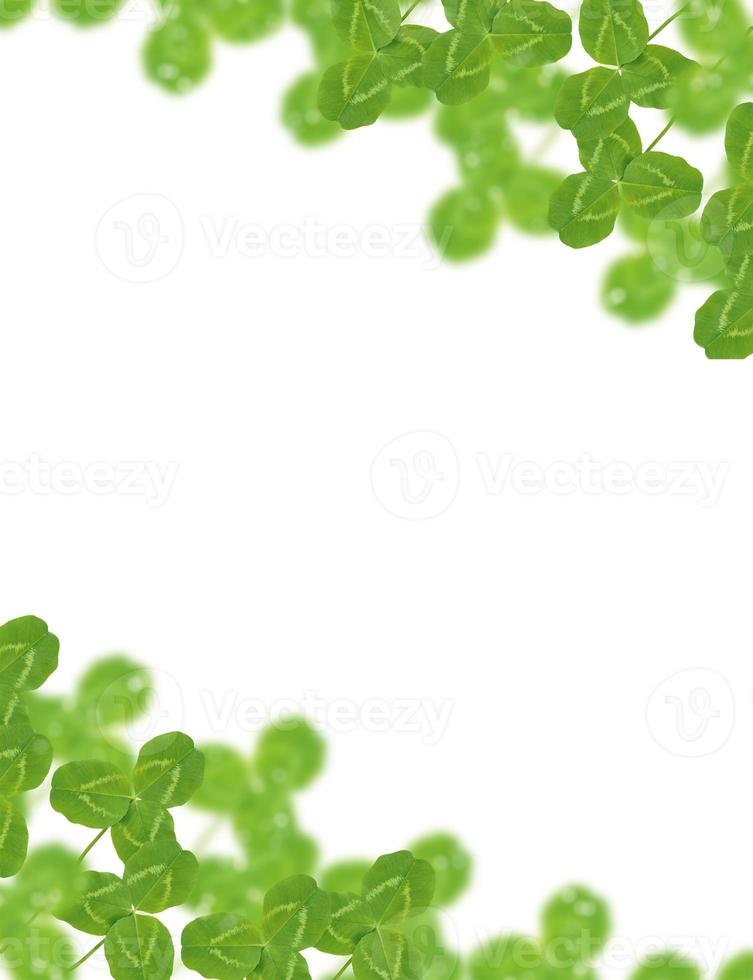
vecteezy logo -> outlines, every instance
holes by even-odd
[[[448,509],[454,500],[459,486],[459,465],[454,447],[446,437],[433,432],[420,431],[401,435],[383,447],[374,460],[371,469],[371,485],[376,498],[387,511],[401,518],[422,520],[438,516]]]
[[[695,668],[681,671],[664,680],[653,692],[647,706],[647,724],[652,735],[659,745],[672,754],[689,758],[697,758],[713,754],[725,745],[733,730],[735,719],[734,696],[726,679],[711,669]]]
[[[665,208],[648,225],[646,243],[649,252],[657,269],[671,279],[680,282],[702,283],[717,279],[724,270],[725,264],[719,249],[710,245],[703,237],[700,223],[696,217],[678,219],[672,208]]]
[[[160,194],[141,194],[122,200],[107,211],[98,224],[95,237],[97,253],[105,266],[112,274],[126,281],[137,283],[153,282],[163,278],[174,270],[181,258],[184,240],[182,218],[175,204]]]

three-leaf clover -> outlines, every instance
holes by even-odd
[[[330,67],[321,80],[318,97],[319,110],[326,120],[338,122],[345,130],[370,125],[378,119],[389,103],[392,85],[411,86],[421,84],[421,69],[424,55],[438,34],[430,28],[403,24],[398,0],[333,0],[333,21],[336,31],[355,53],[351,57]]]
[[[564,244],[574,248],[579,248],[597,244],[612,233],[623,202],[642,218],[680,218],[694,213],[702,201],[703,175],[680,157],[653,150],[632,156],[636,133],[622,125],[621,131],[599,139],[595,144],[581,144],[581,161],[589,170],[568,177],[552,196],[550,203],[550,222]]]
[[[104,937],[86,958],[103,944],[111,975],[117,980],[161,980],[172,975],[174,951],[169,931],[153,915],[186,902],[196,883],[199,863],[191,852],[184,850],[176,840],[169,809],[185,804],[202,784],[204,759],[190,738],[179,731],[157,736],[142,746],[130,777],[112,763],[99,760],[66,763],[54,773],[50,796],[51,806],[73,823],[102,830],[82,855],[82,860],[107,829],[111,830],[113,844],[124,865],[123,876],[91,871],[82,874],[78,892],[56,911],[57,917],[84,932]]]
[[[266,979],[282,976],[310,977],[307,965],[300,952],[315,945],[328,925],[330,917],[330,899],[309,876],[299,875],[284,879],[268,891],[264,899],[260,926],[240,915],[223,913],[202,917],[188,924],[182,933],[182,958],[184,965],[205,977],[220,980],[241,980],[245,977],[256,976]]]
[[[435,38],[426,54],[423,69],[423,84],[434,91],[439,101],[450,106],[468,101],[483,91],[490,83],[492,59],[498,56],[521,68],[538,66],[558,61],[569,52],[572,42],[572,24],[569,15],[544,0],[506,0],[500,3],[489,0],[444,0],[445,13],[453,28]]]
[[[352,968],[357,980],[377,980],[386,976],[399,980],[420,976],[421,950],[398,928],[407,918],[421,914],[431,905],[435,886],[435,873],[430,863],[406,850],[381,856],[363,876],[360,894],[333,892],[331,920],[317,946],[322,951],[352,956]]]

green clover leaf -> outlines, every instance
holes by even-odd
[[[92,828],[108,828],[125,818],[131,804],[132,792],[129,780],[116,766],[106,762],[93,761],[68,763],[57,769],[53,776],[50,798],[51,807],[73,823]]]
[[[26,822],[23,815],[11,801],[0,798],[0,878],[12,877],[20,871],[26,858],[28,847],[29,837]]]
[[[130,893],[123,880],[114,874],[88,871],[80,875],[80,881],[74,897],[66,901],[63,907],[56,913],[56,917],[80,931],[97,936],[104,936],[115,923],[131,913],[132,905]]]
[[[595,61],[603,65],[620,66],[635,60],[645,48],[648,41],[649,31],[642,5],[638,0],[584,0],[581,7],[579,22],[579,33],[584,49]]]
[[[188,924],[182,932],[182,960],[185,966],[199,973],[204,977],[216,980],[242,980],[254,971],[260,962],[264,941],[260,930],[241,915],[222,913],[199,918]]]
[[[156,918],[133,914],[116,922],[107,933],[104,946],[106,958],[113,980],[168,980],[173,974],[174,949],[170,933]]]
[[[50,633],[46,623],[34,616],[25,616],[8,622],[0,627],[0,685],[19,691],[28,691],[38,689],[55,670],[58,664],[59,642],[56,636]]]

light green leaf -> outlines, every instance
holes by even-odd
[[[614,66],[620,66],[633,61],[640,55],[648,43],[649,29],[640,0],[584,0],[580,11],[579,32],[584,49],[597,63]]]
[[[402,86],[418,86],[422,85],[423,59],[426,52],[439,35],[437,31],[430,28],[416,25],[406,25],[401,28],[392,42],[380,51],[379,59],[386,76],[393,82]]]
[[[242,805],[247,794],[250,775],[250,761],[234,748],[220,743],[210,743],[199,746],[205,762],[203,782],[192,798],[192,805],[215,813],[233,813]]]
[[[749,357],[753,352],[753,293],[732,289],[726,289],[714,292],[696,313],[694,336],[696,343],[705,349],[707,357],[714,359],[739,359]]]
[[[457,105],[474,98],[488,86],[490,77],[491,46],[488,36],[465,34],[455,29],[438,36],[424,56],[423,84],[434,92],[441,103],[448,105]]]
[[[284,22],[285,10],[282,0],[212,0],[208,1],[205,8],[214,31],[224,40],[235,43],[245,43],[257,41],[274,33]]]
[[[693,133],[707,133],[714,132],[725,123],[748,83],[744,71],[745,61],[741,51],[735,56],[713,66],[692,65],[690,69],[682,73],[667,92],[667,107],[679,126]]]
[[[311,71],[299,76],[288,88],[283,97],[281,115],[282,123],[299,143],[305,146],[317,146],[331,141],[342,135],[342,128],[331,121],[324,118],[318,107],[317,100],[320,81],[320,71]]]
[[[570,16],[544,0],[511,0],[500,11],[494,19],[491,38],[495,51],[518,67],[531,67],[540,66],[558,61],[568,53],[572,45],[572,22]]]
[[[737,106],[731,114],[727,124],[725,138],[725,148],[728,159],[732,167],[746,180],[753,180],[753,103],[748,102]]]
[[[125,863],[124,881],[130,893],[133,904],[140,911],[155,913],[183,904],[189,897],[195,885],[198,872],[198,862],[193,853],[182,849],[177,842],[160,840],[143,846]]]
[[[494,243],[500,220],[499,211],[491,205],[488,196],[480,192],[475,187],[469,186],[451,190],[441,197],[432,208],[429,217],[429,226],[432,237],[441,256],[450,261],[460,262],[475,258],[487,251]]]
[[[547,168],[527,164],[506,178],[501,185],[504,198],[504,213],[512,225],[529,235],[551,234],[552,229],[549,220],[549,202],[552,195],[560,185],[563,179],[562,173]]]
[[[665,218],[676,218],[688,216],[696,211],[701,202],[703,186],[703,175],[682,158],[657,151],[650,151],[637,157],[628,164],[622,180],[622,186],[625,203],[631,207],[640,215],[647,218],[653,218],[660,215]]]
[[[601,297],[607,311],[629,323],[640,323],[654,319],[661,314],[675,296],[678,284],[661,271],[647,252],[621,257],[608,267],[601,289]],[[561,950],[555,942],[554,947],[555,956],[569,955],[567,948]]]
[[[607,902],[599,895],[583,885],[574,884],[561,889],[546,902],[541,913],[541,939],[550,962],[569,967],[579,963],[592,960],[604,948],[611,931],[611,918]],[[649,256],[645,256],[641,266],[647,280],[655,289],[641,289],[641,280],[636,274],[636,267],[622,266],[622,271],[611,275],[613,289],[619,283],[627,289],[638,286],[642,302],[635,295],[627,298],[635,304],[631,312],[647,314],[652,305],[658,305],[657,313],[664,307],[661,301],[667,294],[672,295],[672,281],[653,267]],[[662,280],[669,285],[663,289],[655,286]],[[635,316],[627,318],[640,319],[645,317]]]
[[[14,26],[28,16],[31,12],[34,5],[33,0],[0,0],[0,30],[8,29]]]
[[[339,123],[344,129],[349,130],[373,124],[379,117],[388,103],[390,96],[390,83],[377,57],[365,55],[355,57],[330,67],[325,73],[320,84],[318,99],[319,110],[325,119]]]
[[[364,877],[362,896],[366,920],[375,926],[392,921],[399,921],[422,912],[431,904],[435,886],[435,875],[432,867],[427,861],[415,858],[409,851],[405,850],[380,856]]]
[[[186,967],[214,980],[242,980],[255,970],[260,960],[264,941],[259,929],[242,916],[224,913],[199,918],[188,924],[182,932],[182,961]]]
[[[390,100],[383,113],[383,118],[389,120],[403,120],[416,117],[425,113],[432,109],[434,102],[433,94],[427,89],[415,86],[409,87],[399,85],[392,88]]]
[[[579,159],[586,171],[597,177],[609,180],[620,180],[623,176],[628,163],[642,153],[641,138],[637,128],[632,120],[628,118],[611,133],[594,140],[578,140]]]
[[[124,818],[112,827],[111,835],[114,847],[121,861],[125,863],[138,851],[147,844],[175,841],[174,821],[168,810],[149,800],[133,800]]]
[[[128,657],[117,654],[99,660],[83,675],[78,684],[75,698],[77,711],[92,714],[101,727],[130,725],[145,714],[153,697],[153,688],[148,670]]]
[[[397,34],[401,24],[401,13],[398,0],[333,0],[332,7],[334,28],[350,46],[359,51],[376,51],[386,46]]]
[[[21,927],[12,946],[5,955],[3,964],[8,970],[8,976],[16,980],[70,980],[71,972],[78,957],[68,929],[64,930],[55,922],[43,919],[30,926]]]
[[[329,896],[319,889],[314,879],[303,874],[286,878],[267,892],[264,901],[262,927],[268,945],[300,950],[315,945],[327,927],[330,914]]]
[[[81,28],[89,28],[98,26],[112,19],[122,6],[123,0],[99,0],[95,3],[90,0],[53,0],[52,6],[58,16]]]
[[[128,778],[116,767],[104,761],[71,762],[59,768],[53,775],[50,802],[53,809],[65,816],[70,822],[93,828],[104,828],[112,826],[125,816],[130,806],[132,795]]]
[[[701,971],[695,963],[674,949],[669,949],[647,955],[638,965],[631,975],[630,980],[701,980]]]
[[[726,260],[735,259],[753,253],[753,183],[741,185],[715,193],[709,200],[702,215],[701,226],[703,237],[710,244],[717,245]]]
[[[316,866],[318,857],[318,845],[311,836],[301,833],[294,824],[268,838],[268,847],[256,852],[252,847],[248,851],[250,861],[249,874],[251,880],[257,888],[264,891],[285,878],[300,874],[310,874]]]
[[[255,761],[259,774],[273,786],[277,786],[290,790],[300,790],[309,785],[323,769],[326,752],[326,745],[323,738],[306,719],[297,717],[286,717],[265,728],[260,737],[256,748]]]
[[[448,833],[436,833],[422,837],[408,848],[413,855],[430,863],[435,873],[435,888],[432,905],[445,906],[455,902],[467,888],[471,877],[473,861],[471,855],[458,838]]]
[[[21,871],[13,883],[13,901],[24,908],[24,918],[41,910],[48,911],[57,909],[63,901],[70,896],[72,888],[77,887],[77,879],[83,872],[75,851],[56,843],[36,847],[29,855]]]
[[[356,980],[419,980],[423,973],[423,961],[417,948],[411,944],[405,936],[392,930],[376,929],[366,936],[357,944],[353,957],[353,970]]]
[[[659,45],[650,44],[637,59],[623,67],[622,76],[626,93],[632,102],[640,106],[650,108],[667,108],[671,88],[685,72],[693,67],[694,63],[673,49]]]
[[[552,227],[558,232],[561,242],[573,248],[581,248],[596,244],[610,235],[614,228],[621,204],[619,190],[615,183],[585,173],[568,176],[551,198],[549,216]]]
[[[52,747],[45,736],[37,735],[29,725],[12,725],[0,728],[0,795],[8,797],[36,788],[43,782],[49,771],[52,761]]]
[[[685,41],[695,50],[711,57],[712,61],[737,45],[744,34],[749,22],[744,5],[737,0],[689,0],[688,4],[683,4],[683,14],[676,22]]]
[[[540,949],[534,940],[526,936],[511,934],[492,938],[475,949],[468,960],[468,973],[471,980],[536,980],[541,974],[541,968],[543,961]]]
[[[46,623],[34,616],[25,616],[7,622],[0,627],[0,685],[17,690],[33,690],[39,688],[56,668],[58,664],[59,642],[56,636],[50,633]]]
[[[28,830],[24,817],[11,801],[0,798],[0,878],[8,878],[18,873],[22,867],[26,858],[28,847]]]
[[[181,732],[172,732],[155,737],[141,747],[133,774],[133,781],[136,794],[143,799],[148,799],[168,808],[185,804],[202,783],[204,768],[203,756],[195,747],[191,738]]]
[[[555,119],[562,128],[571,130],[578,140],[592,140],[613,132],[628,117],[629,101],[625,93],[622,79],[619,72],[605,68],[594,68],[582,73],[571,76],[562,85],[555,104]]]
[[[178,94],[187,94],[206,77],[212,65],[211,37],[205,21],[176,5],[171,5],[163,22],[149,33],[143,51],[143,62],[147,77],[171,93]]]
[[[328,892],[350,892],[356,894],[360,894],[364,877],[370,867],[372,862],[366,859],[346,859],[327,866],[321,873],[319,877],[321,887]]]
[[[263,897],[253,879],[253,875],[250,867],[230,858],[222,857],[204,857],[200,862],[196,886],[187,903],[190,908],[199,910],[204,914],[216,914],[225,913],[230,909],[247,917],[254,922],[260,921],[261,917]]]
[[[61,910],[56,913],[56,917],[66,922],[74,928],[89,934],[103,936],[120,919],[131,914],[131,901],[129,892],[121,879],[114,874],[89,871],[81,875],[75,895],[67,899]]]
[[[724,963],[718,974],[719,980],[750,980],[753,975],[753,951],[749,950],[745,950],[735,955]]]
[[[113,980],[167,980],[172,976],[174,959],[174,950],[170,933],[156,918],[140,915],[132,915],[117,922],[107,933],[104,950]]]
[[[0,685],[0,726],[4,726],[24,724],[28,724],[29,718],[27,710],[18,691],[14,689]]]

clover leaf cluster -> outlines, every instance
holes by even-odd
[[[718,248],[724,260],[731,287],[715,291],[697,312],[695,326],[695,339],[710,358],[735,358],[746,357],[753,353],[753,103],[745,103],[738,106],[730,116],[726,130],[725,147],[730,168],[741,180],[732,187],[719,191],[710,198],[704,210],[701,225],[704,240]]]
[[[433,91],[441,104],[456,105],[469,101],[488,88],[492,63],[497,57],[523,68],[553,63],[567,55],[572,43],[572,25],[569,15],[543,0],[444,0],[444,10],[451,29],[440,34],[432,28],[403,24],[415,3],[402,15],[398,0],[332,0],[332,14],[335,31],[355,50],[352,57],[331,67],[324,73],[319,90],[319,107],[323,116],[349,130],[374,123],[389,104],[393,84],[405,86],[421,86]]]
[[[256,918],[260,915],[265,892],[283,878],[298,874],[312,874],[319,860],[319,849],[315,840],[300,828],[294,809],[294,796],[308,786],[322,770],[325,757],[325,742],[304,718],[288,717],[264,729],[251,755],[246,756],[236,748],[218,743],[201,744],[200,748],[205,759],[205,774],[203,784],[192,801],[193,806],[210,814],[212,819],[204,839],[205,844],[222,827],[230,828],[237,842],[238,856],[210,856],[202,860],[197,886],[191,899],[192,908],[221,911],[227,908],[228,896],[232,894],[234,909]]]
[[[185,968],[211,980],[312,980],[313,955],[332,957],[331,976],[370,980],[597,980],[599,956],[611,936],[611,912],[605,899],[583,884],[571,884],[551,896],[543,905],[537,934],[504,933],[485,940],[466,954],[458,950],[447,909],[465,893],[471,879],[472,857],[456,836],[442,831],[415,840],[405,848],[373,859],[354,857],[322,864],[316,842],[298,828],[293,800],[322,770],[326,751],[322,739],[305,719],[286,717],[264,729],[249,757],[220,742],[198,747],[181,731],[162,734],[142,744],[132,765],[128,753],[64,762],[51,777],[49,805],[74,825],[98,831],[80,854],[59,841],[34,848],[24,865],[11,834],[0,835],[0,856],[12,877],[0,891],[0,963],[15,980],[65,980],[100,950],[114,980],[169,980],[180,967],[172,933],[160,915],[184,906],[179,958]],[[41,684],[57,665],[58,643],[40,619],[25,617],[0,627],[3,728],[25,723],[24,691]],[[104,659],[84,674],[67,705],[88,705],[89,719],[100,719],[106,733],[143,712],[153,687],[147,671],[121,655]],[[202,854],[212,835],[205,834],[192,853],[179,844],[173,812],[186,805],[212,817],[212,827],[232,828],[242,860]],[[697,964],[671,949],[644,956],[628,980],[702,980]],[[727,134],[729,160],[745,181],[748,177],[750,107],[737,112]],[[33,771],[36,783],[44,766],[27,765],[18,739],[9,739],[3,759],[2,792],[14,791],[20,774]],[[715,980],[752,980],[753,953],[746,950],[725,963]],[[100,871],[87,866],[97,845],[108,833],[122,872]],[[50,732],[60,723],[60,700],[35,696],[35,708],[42,718],[50,707]],[[82,957],[68,929],[98,940]]]
[[[0,877],[6,878],[18,873],[26,859],[29,837],[27,823],[18,802],[20,797],[41,785],[50,770],[53,754],[49,740],[32,727],[24,700],[25,694],[41,686],[58,666],[59,642],[42,620],[32,616],[25,616],[6,623],[0,627]]]
[[[79,963],[83,963],[103,945],[111,975],[117,980],[129,980],[133,977],[171,977],[175,954],[170,933],[155,914],[184,903],[192,892],[198,875],[198,861],[192,852],[183,849],[177,841],[171,809],[186,804],[203,780],[204,759],[187,734],[172,732],[155,737],[142,746],[132,772],[128,774],[114,764],[100,760],[70,762],[57,769],[51,781],[50,805],[74,824],[101,830],[82,854],[82,861],[108,830],[124,868],[122,877],[108,872],[82,871],[71,898],[55,911],[56,917],[84,933],[104,937]]]
[[[678,0],[679,8],[652,32],[640,0],[583,0],[577,13],[579,43],[596,65],[568,78],[558,65],[572,48],[571,14],[543,0],[440,0],[448,29],[436,30],[437,0],[157,0],[157,22],[146,37],[143,58],[146,75],[167,92],[185,95],[207,78],[216,41],[247,43],[271,36],[288,18],[309,37],[314,62],[283,94],[281,118],[295,139],[307,148],[329,143],[349,131],[385,119],[409,119],[434,110],[436,135],[455,153],[461,182],[438,198],[429,215],[428,231],[442,257],[452,262],[472,260],[491,250],[505,222],[524,233],[538,235],[553,231],[570,247],[581,248],[601,243],[618,225],[632,244],[630,252],[610,262],[600,289],[605,308],[623,320],[640,324],[665,312],[682,284],[712,283],[724,287],[703,307],[695,335],[710,358],[749,356],[745,279],[728,279],[726,259],[695,217],[709,181],[683,157],[655,148],[673,126],[701,136],[722,128],[737,104],[753,90],[753,28],[742,0]],[[538,149],[524,153],[517,123],[560,127],[574,136],[582,170],[568,176],[543,158],[553,140],[548,128]],[[121,11],[124,0],[51,0],[54,13],[85,29],[108,21]],[[648,146],[636,125],[633,108],[664,112],[664,127]],[[32,13],[34,0],[0,0],[0,28],[11,26]],[[692,57],[655,40],[672,23]],[[431,6],[432,26],[412,22]],[[737,297],[721,297],[731,280]]]

